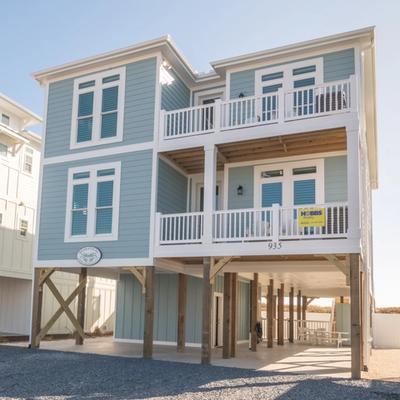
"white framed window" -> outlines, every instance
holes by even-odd
[[[8,126],[10,125],[10,117],[7,115],[3,113],[1,116],[1,123]]]
[[[0,225],[4,224],[3,223],[3,215],[4,214],[0,213]]]
[[[6,144],[2,143],[0,143],[0,156],[3,157],[7,157],[8,155],[8,146]]]
[[[68,171],[68,179],[67,202],[65,232],[64,242],[70,242],[99,241],[118,240],[119,207],[120,185],[121,162],[115,162],[81,167],[70,168]]]
[[[23,161],[23,172],[31,174],[32,173],[33,163],[33,149],[28,147],[25,147]]]
[[[19,236],[23,238],[27,238],[28,231],[29,225],[28,220],[24,219],[20,219],[19,221],[19,225],[18,232]]]
[[[122,141],[123,129],[125,86],[125,67],[122,67],[75,79],[74,84],[70,145],[71,149],[86,147],[117,142]]]

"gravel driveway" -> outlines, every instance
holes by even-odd
[[[59,352],[42,350],[34,350],[9,346],[0,346],[0,399],[58,399],[143,399],[164,398],[191,399],[281,399],[299,399],[303,400],[324,399],[352,399],[400,399],[400,383],[375,381],[353,381],[341,379],[331,379],[291,374],[280,374],[242,369],[148,360],[130,358]]]

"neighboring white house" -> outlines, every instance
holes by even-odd
[[[39,181],[41,142],[41,136],[27,130],[29,126],[42,123],[42,118],[0,93],[0,334],[18,334],[27,335],[29,331],[30,319],[31,289],[33,249],[35,231],[38,187]],[[107,330],[113,330],[113,324],[115,283],[111,280],[91,278],[88,284],[88,312],[86,320],[86,330],[93,330],[97,327]],[[71,292],[76,284],[76,277],[59,272],[55,279],[62,292]],[[45,290],[44,298],[43,319],[44,323],[58,306],[50,294]],[[60,318],[51,333],[66,333],[73,330],[67,322],[65,318]]]

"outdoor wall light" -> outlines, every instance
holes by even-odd
[[[245,97],[244,93],[242,92],[241,92],[238,97],[241,98]]]
[[[237,188],[237,195],[239,196],[243,195],[243,186],[241,185],[240,184]]]

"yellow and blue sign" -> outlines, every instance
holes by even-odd
[[[298,218],[298,223],[299,227],[325,227],[326,221],[325,208],[312,207],[310,208],[302,208],[298,210],[299,215]]]

